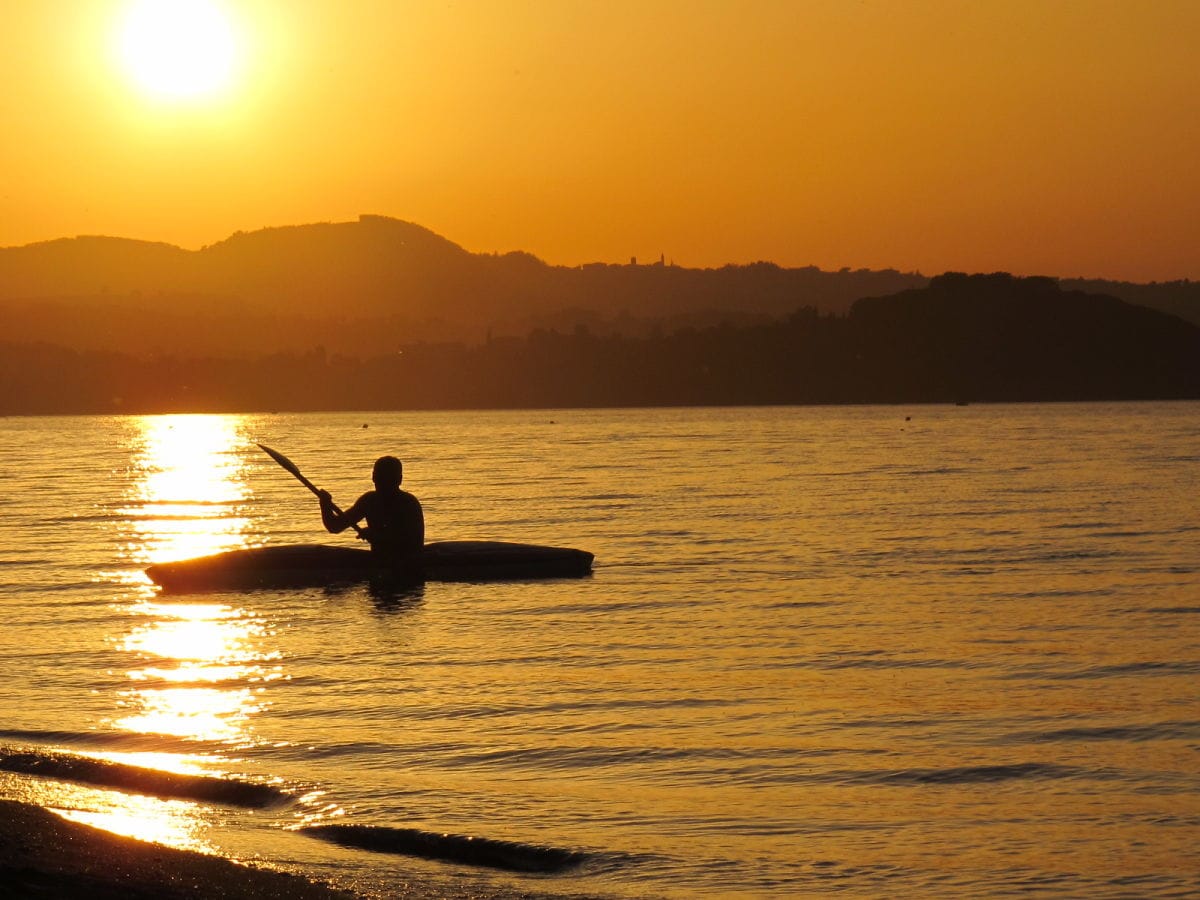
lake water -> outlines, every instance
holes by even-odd
[[[0,419],[1,744],[9,757],[32,753],[53,776],[57,750],[133,765],[272,783],[287,801],[259,807],[162,798],[14,772],[0,773],[0,792],[118,831],[244,859],[264,859],[379,896],[527,892],[617,897],[942,896],[1183,896],[1200,890],[1200,403],[934,407],[607,410]],[[314,498],[254,445],[259,440],[283,452],[345,505],[367,488],[373,457],[391,451],[406,460],[406,486],[424,501],[429,540],[485,538],[573,546],[596,553],[595,574],[582,580],[434,585],[399,597],[365,587],[160,597],[141,573],[146,564],[257,543],[354,542],[322,532]],[[579,864],[552,874],[519,874],[337,846],[292,829],[328,821],[443,832],[580,852]]]

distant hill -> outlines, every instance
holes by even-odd
[[[594,335],[646,336],[725,323],[745,327],[779,321],[801,307],[844,316],[857,300],[927,287],[929,278],[914,272],[788,268],[765,262],[708,269],[683,268],[665,263],[551,266],[527,253],[475,254],[417,224],[379,216],[361,216],[357,221],[271,228],[241,233],[194,252],[154,242],[91,236],[61,239],[20,247],[0,248],[0,322],[7,340],[53,343],[76,349],[143,354],[251,356],[271,352],[304,352],[319,346],[330,352],[365,356],[392,352],[413,341],[481,343],[489,337],[523,336],[536,328],[568,331],[583,325]],[[1137,284],[1075,280],[1059,282],[1067,289],[1114,296],[1200,324],[1200,283]]]
[[[1200,397],[1200,328],[1177,317],[1105,295],[1063,290],[1054,279],[948,273],[933,279],[927,287],[883,297],[858,300],[849,315],[850,339],[859,359],[857,396],[870,395],[882,401],[909,399],[972,401],[1122,399]]]
[[[1095,279],[1060,279],[1058,284],[1065,289],[1113,296],[1130,303],[1151,308],[1177,316],[1194,324],[1200,325],[1200,282],[1184,280],[1143,284]]]
[[[551,266],[526,253],[474,254],[418,225],[378,216],[361,216],[357,222],[316,224],[239,233],[198,251],[118,238],[80,237],[0,250],[0,305],[10,338],[50,340],[85,349],[176,352],[303,350],[320,344],[340,352],[383,352],[412,339],[482,341],[488,335],[521,335],[536,327],[571,328],[580,323],[599,333],[646,334],[655,329],[775,320],[802,306],[844,313],[857,298],[925,284],[923,276],[892,271],[787,269],[768,263],[700,270],[662,264]]]
[[[169,244],[99,236],[79,236],[8,248],[0,248],[0,299],[125,294],[148,292],[176,292],[188,289],[195,279],[192,273],[194,254]]]

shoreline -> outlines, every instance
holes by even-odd
[[[398,871],[394,885],[384,893],[370,888],[364,893],[300,874],[235,861],[229,858],[155,844],[70,821],[41,806],[0,797],[0,898],[35,897],[45,900],[223,900],[561,900],[562,895],[532,887],[485,886],[464,874],[457,885],[452,870],[448,879]],[[602,895],[571,892],[571,900],[600,900]]]
[[[34,896],[51,900],[84,897],[93,900],[200,900],[206,898],[242,900],[361,900],[363,896],[294,874],[246,865],[223,858],[141,841],[67,820],[42,807],[0,798],[0,893],[4,896]]]

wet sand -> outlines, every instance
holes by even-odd
[[[0,799],[0,897],[106,900],[227,900],[351,900],[358,896],[308,881],[300,876],[237,864],[225,859],[151,844],[67,821],[41,807]]]
[[[148,843],[68,821],[38,806],[0,798],[0,899],[82,900],[377,900],[378,894],[361,895],[307,879],[302,876],[239,864],[227,859]],[[398,878],[394,887],[387,890],[387,900],[562,900],[555,895],[537,891],[486,887],[465,879],[427,879],[411,876]],[[585,896],[572,894],[572,900],[590,900]]]

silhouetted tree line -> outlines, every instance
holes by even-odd
[[[480,344],[412,343],[389,355],[358,358],[317,349],[302,354],[277,353],[250,359],[191,358],[78,352],[50,345],[0,345],[0,414],[288,410],[862,403],[1200,398],[1200,328],[1174,317],[1112,298],[1062,290],[1053,279],[947,274],[925,288],[857,302],[847,316],[823,314],[807,306],[776,322],[683,329],[641,337],[596,334],[583,325],[566,332],[538,328],[522,338],[506,337]]]

